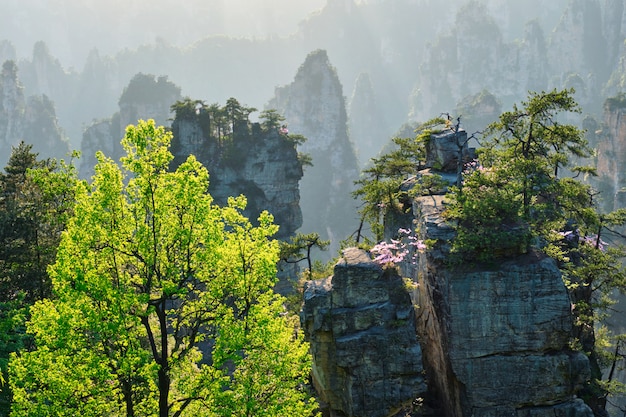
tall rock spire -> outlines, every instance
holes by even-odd
[[[311,155],[313,166],[305,169],[304,176],[300,183],[303,224],[302,228],[304,233],[317,232],[322,238],[331,240],[330,256],[334,255],[339,246],[339,242],[349,236],[358,226],[355,203],[351,196],[354,181],[358,176],[358,165],[354,148],[348,137],[346,106],[342,86],[335,70],[331,65],[326,50],[316,50],[308,55],[296,74],[294,81],[290,84],[276,89],[275,96],[269,103],[267,107],[278,110],[287,120],[290,133],[301,134],[308,139],[299,150]]]

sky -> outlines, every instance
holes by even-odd
[[[179,46],[185,46],[207,36],[221,34],[237,37],[285,36],[296,31],[299,22],[325,5],[325,0],[97,0],[0,0],[0,39],[10,39],[17,49],[18,59],[31,56],[34,42],[45,40],[51,53],[67,66],[80,66],[91,49],[96,48],[103,54],[113,54],[122,48],[135,48],[140,45],[154,42],[157,38],[166,39],[169,43]]]

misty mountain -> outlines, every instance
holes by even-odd
[[[429,72],[423,69],[434,55],[440,54],[442,42],[460,22],[468,20],[462,8],[463,1],[440,2],[429,0],[367,1],[333,0],[304,18],[302,2],[298,13],[285,2],[254,15],[259,29],[271,21],[266,15],[285,15],[263,36],[236,37],[225,35],[237,25],[223,31],[220,25],[210,25],[215,15],[226,14],[227,2],[211,2],[195,9],[191,6],[168,8],[168,1],[164,0],[149,7],[130,6],[114,9],[115,3],[86,2],[80,7],[70,1],[47,3],[56,13],[47,15],[48,25],[37,26],[34,22],[46,9],[43,4],[32,1],[7,5],[7,11],[20,7],[19,19],[30,19],[30,23],[22,26],[34,28],[27,36],[17,29],[10,33],[0,49],[2,59],[17,59],[24,76],[24,85],[29,94],[48,94],[56,104],[60,122],[67,132],[74,147],[78,147],[84,125],[108,116],[115,111],[120,92],[137,72],[168,76],[179,84],[184,95],[203,97],[220,102],[233,96],[260,108],[272,96],[274,87],[288,82],[309,52],[318,49],[326,49],[346,92],[352,92],[359,74],[368,73],[381,110],[380,130],[388,137],[412,114],[414,118],[423,118],[422,114],[449,111],[457,102],[440,100],[434,106],[422,105],[422,112],[414,112],[414,95],[429,88],[434,69]],[[525,22],[533,18],[544,33],[549,33],[558,23],[566,2],[558,1],[545,5],[537,1],[525,2],[523,7],[507,1],[481,1],[501,35],[502,42],[513,42],[524,34]],[[153,14],[166,12],[173,25],[167,25],[170,35],[147,39],[146,35],[164,27]],[[89,43],[89,49],[73,58],[54,58],[74,51],[73,42]],[[36,37],[45,40],[30,51],[25,42]],[[205,33],[181,34],[197,26],[203,21]],[[250,5],[243,8],[245,17],[255,12],[256,6]],[[465,10],[475,8],[478,2],[470,2]],[[79,29],[90,21],[90,31]],[[482,85],[474,94],[492,86]],[[240,23],[245,25],[246,18],[240,16]],[[443,69],[453,73],[455,67]],[[534,13],[541,6],[542,14]],[[54,27],[54,36],[47,34]],[[354,138],[358,148],[360,139]]]
[[[107,120],[122,108],[125,87],[139,73],[175,82],[181,97],[201,97],[208,102],[225,102],[230,96],[257,108],[277,107],[283,112],[297,114],[289,127],[294,128],[316,113],[294,112],[295,103],[305,103],[332,96],[316,90],[314,79],[300,81],[308,88],[295,88],[287,95],[284,90],[313,51],[323,51],[332,69],[343,105],[330,106],[346,127],[339,140],[358,160],[356,167],[365,165],[370,157],[377,155],[400,126],[413,125],[444,113],[457,114],[468,129],[482,130],[501,111],[524,98],[528,92],[573,86],[585,113],[599,117],[606,94],[619,91],[626,79],[623,18],[624,6],[616,1],[561,0],[545,5],[537,0],[516,2],[502,0],[466,1],[403,0],[381,1],[330,0],[318,10],[288,23],[296,30],[283,35],[236,37],[209,32],[222,30],[216,26],[190,38],[184,45],[177,44],[198,21],[210,22],[211,14],[226,12],[225,3],[207,3],[207,7],[171,9],[172,36],[144,42],[138,34],[122,39],[116,34],[131,32],[130,15],[142,21],[134,28],[137,33],[148,25],[161,31],[156,4],[143,10],[134,3],[124,8],[124,17],[113,25],[110,7],[92,2],[78,6],[72,1],[59,1],[48,5],[56,12],[49,16],[49,27],[40,27],[27,37],[39,35],[46,40],[35,42],[30,58],[23,58],[25,37],[15,35],[0,43],[2,59],[16,59],[25,96],[46,96],[74,149],[79,148],[84,129]],[[45,36],[51,27],[71,41],[93,44],[81,67],[65,65],[51,45],[58,45],[57,38]],[[95,131],[116,138],[138,113],[122,111],[127,116],[113,121],[114,127],[102,125]],[[42,2],[22,2],[16,19],[35,19],[45,8]],[[256,15],[259,29],[272,20],[263,15],[294,11],[286,6],[282,11],[270,9]],[[327,109],[318,113],[317,129],[334,126]],[[327,149],[313,156],[313,166],[326,167]],[[85,32],[76,28],[91,21],[93,36],[78,36]],[[350,176],[340,182],[345,196],[349,196]],[[243,25],[249,13],[259,10],[249,4],[240,19]],[[310,140],[305,147],[315,146],[315,133],[302,131]],[[160,105],[165,109],[177,99],[173,94]],[[345,172],[353,171],[352,158],[340,158],[348,167]],[[108,22],[112,36],[99,36]],[[92,136],[88,153],[93,153],[98,142]],[[97,23],[86,10],[102,13]],[[15,2],[4,6],[8,12],[19,7]],[[168,10],[165,0],[159,18]],[[69,23],[64,29],[57,26],[59,21]],[[312,224],[305,213],[304,224]],[[98,44],[108,44],[99,51]]]

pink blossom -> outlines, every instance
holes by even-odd
[[[410,229],[399,229],[399,235],[405,235],[405,238],[397,239],[390,239],[390,242],[384,241],[380,242],[371,248],[370,251],[374,256],[373,261],[381,265],[396,264],[404,261],[411,251],[409,247],[413,247],[418,252],[424,251],[428,246],[414,235]],[[411,258],[412,264],[415,264],[417,254],[414,252]],[[405,241],[402,239],[407,239],[408,243]]]

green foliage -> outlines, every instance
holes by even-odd
[[[176,102],[171,106],[171,110],[175,113],[175,117],[181,119],[194,119],[200,109],[206,107],[206,104],[201,100],[194,100],[188,97],[183,98],[185,99]]]
[[[288,263],[298,263],[303,261],[307,261],[307,273],[310,280],[313,274],[312,253],[313,248],[316,248],[320,250],[326,250],[330,244],[330,240],[322,240],[318,233],[303,234],[299,233],[290,238],[290,242],[280,242],[280,259]]]
[[[0,175],[0,294],[3,300],[13,300],[19,292],[25,292],[25,302],[30,303],[50,295],[50,285],[46,270],[47,266],[53,262],[61,233],[71,212],[73,203],[73,194],[72,189],[77,177],[75,167],[52,160],[39,161],[31,146],[23,142],[14,148],[4,173]]]
[[[416,196],[433,195],[442,194],[446,191],[450,184],[438,174],[430,173],[425,173],[417,178],[414,186],[409,190],[408,195],[413,197]]]
[[[504,113],[487,129],[485,147],[479,150],[481,168],[466,175],[464,185],[456,188],[449,195],[451,203],[447,216],[456,226],[459,237],[453,244],[452,250],[472,259],[474,251],[489,259],[491,253],[494,258],[528,251],[533,241],[548,239],[553,230],[560,230],[565,220],[576,214],[580,201],[571,201],[572,198],[580,200],[580,190],[578,185],[567,178],[562,179],[558,176],[564,168],[592,173],[593,170],[572,166],[572,160],[589,156],[590,152],[582,131],[574,126],[560,123],[557,118],[561,112],[575,112],[579,110],[570,90],[554,91],[546,93],[531,93],[527,102],[523,102],[521,107],[515,105],[512,111]],[[502,251],[502,243],[511,242],[511,248]],[[521,243],[525,244],[516,251],[509,251]],[[486,241],[481,237],[490,237]]]
[[[8,376],[7,372],[8,368],[8,362],[10,354],[30,347],[32,338],[26,334],[25,330],[26,326],[26,319],[28,315],[28,307],[24,300],[24,296],[22,292],[13,300],[0,302],[0,415],[8,415],[10,408],[12,394],[7,383]]]
[[[418,172],[423,166],[425,159],[425,143],[429,140],[431,131],[427,129],[419,132],[416,138],[393,138],[396,149],[377,158],[371,158],[372,166],[362,171],[362,178],[356,181],[357,188],[353,193],[354,198],[361,199],[363,203],[359,212],[363,220],[368,222],[374,235],[374,241],[380,241],[383,237],[383,219],[390,210],[402,213],[408,210],[405,206],[409,190],[401,188],[404,181]]]
[[[275,109],[268,109],[260,112],[259,118],[262,122],[261,121],[261,125],[264,130],[269,131],[274,129],[278,129],[285,120],[284,116],[283,116]]]
[[[0,301],[0,375],[6,373],[9,356],[12,352],[31,347],[32,337],[24,332],[29,307],[36,301],[51,296],[51,283],[46,269],[54,261],[61,234],[72,212],[73,202],[73,187],[77,180],[76,170],[73,166],[51,160],[38,160],[37,155],[32,152],[32,146],[22,142],[14,148],[4,173],[0,175]],[[9,386],[5,384],[0,389],[0,415],[8,415],[11,394]]]
[[[525,251],[527,242],[530,238],[528,227],[519,216],[522,201],[508,186],[507,178],[500,177],[498,172],[483,170],[477,170],[465,176],[462,193],[456,188],[451,188],[451,195],[455,197],[444,213],[445,218],[454,222],[456,230],[456,236],[452,244],[450,262],[462,262],[469,259],[480,261],[489,261],[498,257],[518,254]]]
[[[312,415],[315,406],[302,389],[310,367],[306,345],[282,315],[281,298],[270,292],[275,282],[279,245],[271,236],[278,230],[270,213],[262,212],[255,227],[241,213],[247,203],[244,197],[231,198],[227,207],[216,207],[208,193],[208,172],[192,155],[173,172],[167,171],[173,155],[168,150],[172,135],[151,121],[140,121],[137,126],[128,126],[122,144],[127,154],[122,160],[124,171],[100,152],[92,185],[81,181],[75,186],[76,206],[59,246],[55,263],[50,269],[55,299],[36,302],[27,331],[35,338],[35,350],[11,355],[10,383],[14,393],[13,416],[38,415],[139,415],[182,416],[198,414],[213,416],[248,415]]]
[[[310,360],[307,344],[303,342],[303,331],[294,336],[293,328],[296,324],[292,320],[297,320],[297,316],[283,316],[283,300],[270,292],[260,296],[259,302],[253,305],[245,320],[232,316],[224,324],[214,351],[214,359],[217,367],[235,366],[235,370],[230,377],[226,390],[221,391],[215,403],[215,415],[224,417],[237,416],[245,417],[268,416],[292,416],[311,415],[316,407],[305,391],[294,389],[294,381],[304,381],[308,378],[310,370]],[[277,317],[269,321],[267,317]],[[201,408],[202,415],[207,412]]]
[[[313,166],[313,160],[311,155],[307,153],[298,152],[297,157],[300,164],[303,168],[307,166]]]
[[[592,187],[571,177],[563,176],[564,172],[596,174],[593,168],[574,166],[577,160],[590,156],[590,150],[582,132],[577,127],[559,122],[559,113],[579,111],[570,90],[531,93],[527,101],[505,113],[488,129],[486,147],[478,151],[481,165],[474,164],[466,170],[462,187],[452,188],[445,216],[455,226],[457,235],[452,244],[452,254],[457,261],[493,261],[498,258],[514,256],[531,250],[542,251],[558,261],[573,304],[575,346],[587,354],[590,360],[592,380],[579,394],[596,413],[602,413],[610,390],[619,389],[612,377],[603,380],[603,370],[618,363],[620,338],[606,333],[604,325],[614,303],[614,292],[626,290],[626,276],[621,261],[626,255],[624,247],[617,245],[608,246],[603,239],[624,237],[616,231],[626,223],[626,208],[603,215],[599,210]]]

